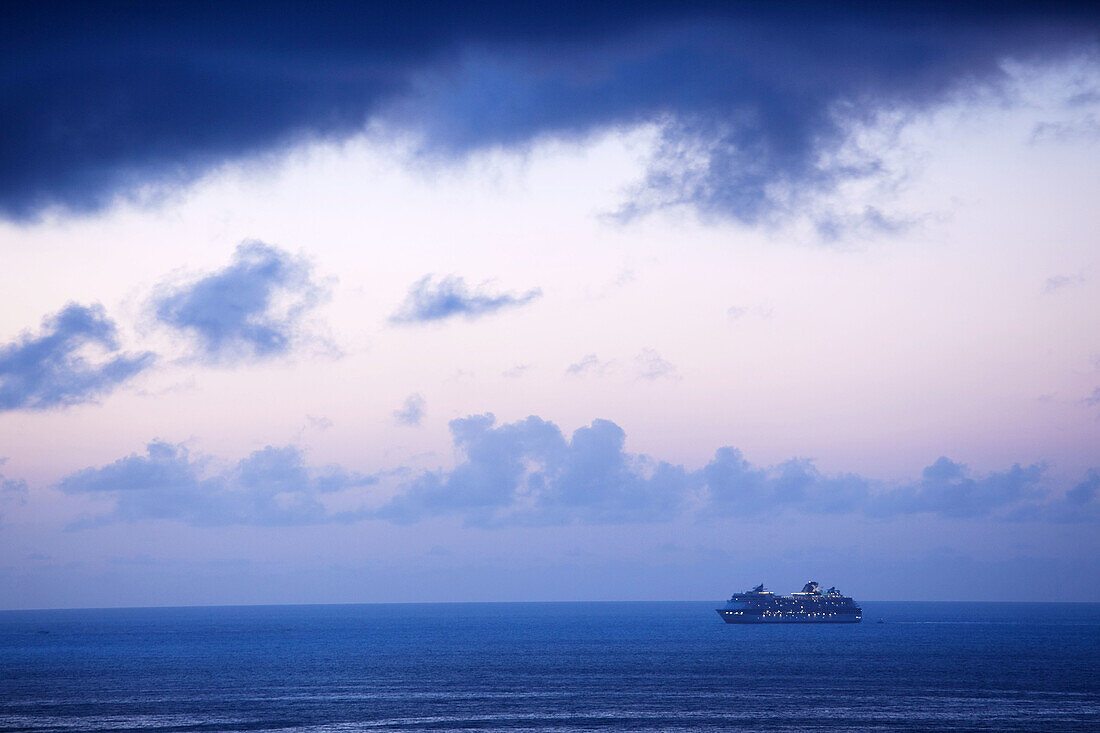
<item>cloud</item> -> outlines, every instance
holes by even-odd
[[[1093,468],[1087,471],[1083,479],[1065,494],[1063,499],[1052,501],[1036,501],[1024,504],[1013,511],[1012,518],[1023,521],[1046,521],[1062,523],[1100,522],[1100,469]]]
[[[1100,522],[1100,468],[1089,469],[1083,480],[1061,494],[1048,488],[1047,467],[1039,462],[981,474],[943,456],[925,468],[917,481],[886,482],[851,473],[822,473],[809,458],[795,458],[770,466],[752,464],[737,448],[723,447],[699,470],[625,450],[626,432],[612,421],[598,419],[566,436],[556,424],[535,416],[500,425],[490,413],[453,420],[449,426],[458,460],[454,468],[416,473],[406,467],[372,475],[353,473],[338,466],[310,467],[298,447],[266,447],[225,468],[216,468],[211,458],[191,455],[185,447],[154,440],[145,450],[104,466],[87,468],[63,478],[58,487],[65,493],[114,499],[111,512],[80,522],[79,528],[120,521],[170,519],[198,526],[245,525],[309,525],[374,519],[404,524],[447,515],[479,527],[652,523],[684,518],[772,518],[786,514],[809,516],[861,516],[880,521],[923,516],[954,520],[1013,522]],[[398,482],[395,493],[380,506],[338,511],[327,507],[323,497],[339,494],[344,505],[346,492],[375,484],[381,475]],[[22,482],[9,482],[13,497],[26,489]]]
[[[3,70],[5,103],[0,111],[0,212],[12,219],[30,219],[52,208],[78,212],[98,211],[120,197],[188,183],[228,160],[279,150],[302,139],[344,139],[374,120],[422,134],[426,151],[454,155],[496,146],[521,146],[546,136],[577,137],[602,129],[648,123],[661,127],[661,144],[625,214],[684,202],[706,213],[753,223],[797,208],[800,199],[878,170],[876,157],[839,163],[835,154],[856,127],[882,110],[926,110],[973,86],[996,87],[1006,59],[1043,62],[1095,47],[1099,12],[1089,4],[992,4],[984,3],[864,5],[566,2],[547,9],[532,3],[335,3],[279,5],[259,18],[249,3],[227,2],[215,6],[180,3],[127,4],[8,3],[0,13],[9,52]]]
[[[1100,405],[1100,387],[1096,387],[1090,396],[1083,399],[1081,403],[1087,406],[1095,406]]]
[[[472,292],[461,277],[448,276],[435,283],[429,274],[410,287],[407,297],[390,319],[394,324],[408,324],[438,321],[461,315],[470,321],[500,310],[524,305],[540,297],[541,289],[535,288],[521,294],[490,294],[483,286]]]
[[[1085,280],[1084,275],[1078,274],[1073,276],[1063,275],[1056,275],[1047,278],[1042,291],[1044,295],[1050,295],[1069,286],[1083,283]]]
[[[752,316],[762,319],[767,319],[771,318],[774,312],[772,308],[760,307],[755,307],[751,308],[744,306],[739,306],[735,305],[729,307],[726,312],[727,318],[731,321],[738,321],[748,317]]]
[[[376,478],[346,471],[337,465],[317,469],[306,465],[302,453],[295,447],[268,447],[254,452],[226,470],[209,472],[211,461],[204,457],[193,458],[184,446],[155,441],[147,445],[145,454],[133,454],[105,466],[86,468],[60,480],[59,488],[66,493],[103,496],[115,499],[113,512],[86,521],[77,526],[93,526],[110,522],[155,519],[176,520],[198,526],[247,525],[304,525],[353,521],[366,515],[361,511],[329,511],[321,500],[321,496],[373,484]]]
[[[491,413],[451,421],[450,427],[454,442],[463,459],[452,471],[423,473],[377,513],[379,517],[399,522],[411,522],[436,515],[460,515],[473,525],[598,523],[667,520],[676,513],[695,480],[681,467],[624,452],[625,432],[611,421],[599,420],[577,430],[568,441],[557,426],[534,416],[515,423],[497,425]]]
[[[661,357],[656,350],[645,348],[634,358],[640,379],[653,380],[664,378],[673,379],[679,379],[675,366]]]
[[[531,364],[518,364],[502,372],[502,376],[509,379],[518,379],[528,372],[531,368]]]
[[[1052,500],[1041,487],[1046,469],[1044,464],[1014,465],[1009,469],[975,476],[966,465],[942,457],[924,469],[920,481],[888,484],[850,473],[827,475],[820,472],[808,459],[793,459],[772,467],[752,466],[737,449],[725,447],[717,452],[713,461],[703,469],[709,494],[709,508],[720,515],[750,516],[788,510],[812,514],[861,514],[882,519],[918,515],[928,515],[951,519],[999,518],[1004,520],[1028,518],[1038,506],[1045,513],[1062,504],[1057,500]]]
[[[333,426],[334,422],[329,417],[308,415],[306,417],[307,424],[310,429],[321,431],[327,430]]]
[[[0,506],[25,503],[29,492],[26,482],[22,480],[9,479],[0,473]],[[0,466],[7,462],[7,457],[0,457]]]
[[[195,341],[199,358],[208,363],[230,363],[235,361],[270,358],[285,355],[304,335],[301,317],[326,295],[326,290],[312,279],[310,266],[306,261],[259,241],[245,241],[236,248],[231,264],[225,268],[184,285],[162,286],[153,298],[152,307],[159,321],[192,337]]]
[[[28,491],[26,482],[22,480],[9,479],[0,474],[0,501],[24,501]]]
[[[1094,141],[1100,139],[1100,118],[1093,114],[1087,114],[1077,119],[1052,122],[1044,122],[1036,124],[1033,128],[1030,138],[1031,143],[1053,142]],[[1095,104],[1095,99],[1089,101]]]
[[[576,139],[600,130],[646,124],[657,129],[657,142],[646,172],[615,214],[625,221],[668,206],[691,206],[705,218],[733,219],[748,224],[768,223],[815,208],[809,205],[848,180],[881,179],[890,173],[881,154],[858,141],[858,132],[881,117],[904,120],[980,89],[1003,91],[1005,60],[1035,61],[1063,57],[1095,43],[1096,13],[1060,11],[1047,15],[1019,7],[1004,13],[974,5],[925,7],[891,5],[887,8],[777,3],[772,6],[661,4],[646,19],[626,10],[612,33],[583,39],[554,39],[558,43],[481,44],[459,56],[459,63],[418,76],[401,122],[423,133],[428,152],[454,155],[497,146],[518,146],[549,137]],[[860,217],[821,216],[823,234],[837,236],[852,226],[872,234],[903,229],[907,222],[870,208]],[[585,20],[570,18],[580,30]]]
[[[815,227],[820,237],[827,242],[837,242],[853,235],[869,238],[879,235],[890,235],[902,233],[920,222],[919,218],[901,217],[887,214],[872,206],[867,206],[858,214],[828,212],[818,217],[815,223]]]
[[[425,414],[425,408],[426,404],[424,399],[419,393],[415,393],[408,396],[399,410],[394,411],[393,416],[399,424],[409,426],[419,426]]]
[[[1078,507],[1096,504],[1098,498],[1100,498],[1100,470],[1096,469],[1090,469],[1083,480],[1067,493],[1066,502],[1068,505]]]
[[[612,363],[600,361],[595,353],[587,354],[578,361],[569,365],[566,369],[566,375],[578,376],[590,374],[596,374],[603,375],[610,367]]]
[[[709,499],[708,510],[720,515],[751,516],[793,509],[811,513],[850,513],[865,506],[870,494],[870,482],[853,474],[827,476],[820,473],[809,460],[793,459],[773,468],[752,466],[736,448],[724,447],[717,451],[714,459],[703,468]]]
[[[857,515],[885,519],[924,515],[948,519],[1089,521],[1100,518],[1096,470],[1063,498],[1053,497],[1041,487],[1047,467],[1035,464],[975,475],[967,466],[943,457],[924,469],[919,481],[889,483],[850,473],[824,474],[808,459],[796,458],[771,466],[752,465],[735,447],[721,447],[710,462],[696,470],[625,451],[625,432],[612,421],[597,420],[566,438],[557,426],[536,416],[501,425],[488,413],[452,421],[450,427],[460,460],[453,470],[422,473],[407,484],[376,516],[403,524],[441,515],[462,516],[468,524],[481,526],[670,521],[692,510],[700,517],[769,517],[788,512],[814,516]]]
[[[29,492],[26,482],[22,480],[7,479],[3,474],[0,474],[0,509],[5,509],[10,506],[15,505],[21,505],[26,503]],[[2,527],[4,514],[0,511],[0,527]],[[4,461],[0,459],[0,466]]]
[[[942,456],[934,463],[923,470],[921,480],[915,483],[898,487],[873,498],[867,509],[869,514],[889,516],[924,513],[929,513],[951,518],[969,518],[989,516],[997,511],[1043,495],[1039,487],[1045,470],[1043,463],[1024,466],[1017,464],[1006,470],[973,477],[968,467]]]
[[[42,410],[88,402],[105,395],[153,364],[155,357],[150,351],[133,354],[121,353],[114,322],[108,319],[101,305],[86,306],[70,303],[58,313],[45,319],[38,335],[24,334],[15,342],[0,347],[0,412],[19,409]],[[99,360],[91,361],[89,351],[98,352]]]

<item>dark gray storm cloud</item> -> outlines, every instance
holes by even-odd
[[[114,497],[115,505],[111,513],[86,520],[83,526],[112,522],[151,519],[173,519],[199,526],[246,525],[304,525],[355,520],[364,517],[362,513],[328,511],[320,499],[323,495],[376,483],[374,477],[349,472],[337,466],[314,468],[307,465],[296,447],[269,447],[256,451],[227,469],[211,472],[209,459],[193,458],[184,446],[155,441],[148,445],[145,454],[133,454],[105,466],[84,469],[63,479],[58,486],[66,493]]]
[[[0,140],[0,212],[10,218],[32,218],[52,207],[78,212],[97,211],[117,198],[153,187],[188,182],[226,161],[279,148],[306,138],[347,138],[376,118],[423,134],[426,151],[454,155],[492,146],[519,146],[547,136],[574,137],[615,126],[655,122],[663,130],[660,150],[622,215],[685,202],[704,212],[754,222],[793,206],[808,192],[827,190],[841,180],[875,173],[879,162],[872,157],[838,164],[825,162],[856,125],[882,110],[921,111],[975,86],[996,87],[1006,59],[1041,62],[1096,48],[1099,11],[1095,4],[994,2],[908,3],[543,2],[486,2],[268,3],[262,9],[245,2],[5,3],[0,10]]]
[[[121,353],[115,324],[107,316],[102,305],[84,306],[71,303],[58,313],[46,318],[39,334],[25,334],[15,341],[0,347],[0,411],[22,409],[41,410],[87,402],[105,395],[153,364],[155,356],[148,352],[133,354]],[[99,352],[100,359],[92,360],[90,352]]]
[[[458,316],[471,320],[505,309],[524,305],[541,297],[541,289],[535,288],[521,294],[489,292],[485,287],[470,289],[462,277],[452,276],[445,277],[436,282],[428,275],[412,285],[404,301],[390,319],[394,324],[409,324],[439,321]]]
[[[184,447],[153,441],[144,455],[132,455],[103,467],[85,469],[60,481],[63,492],[114,497],[115,510],[84,524],[145,519],[173,519],[196,525],[294,525],[379,519],[405,524],[436,517],[458,517],[468,525],[486,527],[667,522],[678,518],[768,519],[783,515],[818,516],[857,515],[884,521],[913,517],[1005,522],[1100,522],[1100,468],[1088,471],[1082,481],[1065,490],[1051,484],[1045,464],[1015,465],[1001,471],[978,473],[943,456],[924,469],[918,481],[885,482],[850,473],[824,474],[808,459],[796,458],[771,466],[753,465],[735,448],[722,446],[705,466],[696,470],[625,450],[625,432],[612,421],[596,420],[566,436],[556,425],[535,416],[499,425],[490,413],[452,420],[450,430],[459,461],[452,469],[421,472],[401,482],[381,507],[329,512],[320,499],[325,494],[374,484],[377,479],[335,466],[309,467],[297,447],[264,448],[226,469],[212,470],[210,459],[193,458]],[[407,469],[391,475],[410,475]]]
[[[153,299],[153,310],[158,320],[191,336],[195,341],[200,358],[210,363],[219,363],[275,357],[287,353],[302,334],[301,321],[303,314],[318,303],[327,291],[312,279],[308,262],[259,241],[247,241],[237,247],[231,263],[225,268],[183,285],[162,287]]]

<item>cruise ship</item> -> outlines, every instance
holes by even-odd
[[[734,594],[723,608],[715,609],[727,624],[791,623],[859,623],[862,619],[862,610],[851,597],[844,596],[835,588],[821,591],[817,582],[810,581],[800,591],[787,596],[778,595],[760,585],[747,592]]]

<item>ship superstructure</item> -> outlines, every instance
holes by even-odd
[[[726,623],[735,624],[786,623],[859,623],[862,619],[862,610],[851,597],[844,596],[834,586],[823,592],[817,582],[809,581],[801,591],[787,596],[778,595],[760,585],[747,592],[734,594],[723,608],[715,609]]]

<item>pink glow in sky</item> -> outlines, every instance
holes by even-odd
[[[177,176],[121,162],[102,193],[45,182],[35,198],[0,192],[0,607],[436,600],[703,599],[760,581],[784,588],[818,575],[864,599],[1100,600],[1100,131],[1100,74],[1094,37],[1066,39],[1065,51],[1003,55],[949,92],[868,86],[886,101],[845,117],[854,90],[797,99],[829,111],[810,156],[779,155],[779,132],[763,154],[740,136],[756,119],[702,106],[617,116],[589,99],[552,106],[569,74],[539,65],[537,41],[512,55],[477,44],[448,65],[409,66],[410,91],[379,103],[355,126],[248,145]],[[635,29],[569,61],[613,86],[696,33],[688,22],[675,30]],[[727,59],[704,42],[700,52],[715,74],[749,60]],[[497,94],[511,113],[474,113]],[[754,164],[767,184],[753,189]]]

